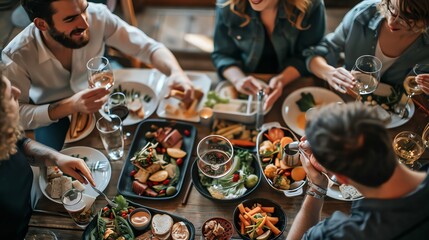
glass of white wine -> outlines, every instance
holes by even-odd
[[[428,122],[424,129],[422,134],[422,138],[426,148],[429,148],[429,124]]]
[[[110,89],[114,84],[114,77],[112,69],[109,61],[106,57],[100,56],[99,56],[91,58],[87,63],[88,77],[89,88],[93,88],[100,87],[105,87],[106,89]]]
[[[416,64],[413,68],[412,72],[413,74],[409,76],[406,77],[403,83],[403,86],[407,94],[407,98],[405,104],[403,105],[399,114],[400,117],[404,117],[405,115],[407,105],[409,101],[413,96],[422,94],[424,92],[423,91],[416,81],[416,76],[420,74],[429,73],[429,64]]]
[[[425,148],[422,137],[414,132],[408,131],[399,132],[395,137],[393,141],[393,148],[400,162],[406,165],[412,169],[418,169],[422,166],[417,161],[421,156],[424,152]]]
[[[208,135],[199,142],[197,146],[197,165],[200,171],[205,175],[211,178],[220,178],[231,172],[234,161],[233,154],[234,150],[232,145],[230,141],[226,138],[222,136],[218,135]]]
[[[355,86],[352,90],[358,96],[356,100],[359,101],[362,99],[362,95],[370,94],[375,91],[378,85],[380,78],[380,72],[382,67],[382,63],[377,57],[370,55],[361,55],[356,61],[351,73],[357,82]]]

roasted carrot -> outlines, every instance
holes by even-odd
[[[268,213],[274,213],[275,208],[273,207],[261,207],[262,211]]]
[[[261,230],[263,234],[263,229],[262,229],[266,222],[267,218],[268,217],[264,217],[264,219],[263,217],[259,224],[257,228],[259,229],[257,230]]]
[[[243,236],[245,233],[245,223],[242,221],[240,225],[240,231]],[[239,216],[241,216],[240,214]]]
[[[241,214],[244,214],[246,211],[243,204],[241,202],[238,206],[238,208]]]
[[[257,206],[259,207],[256,207],[252,209],[247,213],[252,216],[257,213],[261,212],[262,208],[261,210],[261,207]]]
[[[246,226],[249,226],[250,225],[250,221],[249,223],[242,214],[239,214],[239,218],[242,223]]]
[[[264,232],[262,228],[257,228],[256,230],[256,234],[259,236],[263,234]]]
[[[276,227],[274,226],[272,222],[268,220],[265,225],[269,228],[270,228],[270,229],[276,236],[280,234],[280,230]]]
[[[249,140],[239,139],[232,139],[228,140],[232,143],[232,145],[236,146],[245,147],[255,147],[256,145],[256,143]]]
[[[248,207],[245,207],[245,211],[248,212],[252,210]]]
[[[267,221],[270,221],[273,225],[277,224],[279,220],[278,217],[275,217],[267,216]]]

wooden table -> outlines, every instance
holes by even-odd
[[[164,201],[152,201],[148,200],[130,199],[136,202],[154,208],[170,212],[183,217],[194,223],[197,239],[201,237],[201,227],[203,222],[208,219],[214,217],[222,217],[232,221],[232,213],[237,203],[225,203],[215,202],[205,198],[194,188],[191,191],[187,204],[182,206],[181,202],[185,195],[186,187],[189,183],[191,179],[189,170],[192,163],[190,163],[186,173],[185,182],[180,194],[175,199]],[[76,226],[70,217],[55,216],[50,214],[34,213],[30,222],[30,229],[48,229],[56,233],[58,239],[79,239],[84,231]],[[281,205],[287,216],[287,226],[284,236],[286,236],[295,217],[300,208],[304,196],[288,198],[281,193],[275,191],[262,179],[260,185],[257,190],[250,195],[249,198],[259,197],[272,199]],[[428,120],[428,115],[416,107],[415,114],[409,122],[402,126],[389,131],[392,138],[400,131],[409,130],[415,131],[421,133]],[[117,184],[121,170],[127,155],[130,142],[128,141],[123,159],[119,161],[111,161],[112,171],[111,181],[104,192],[112,199],[117,193]],[[137,69],[118,70],[115,74],[117,80],[148,81],[151,70]],[[339,210],[348,214],[351,205],[350,202],[340,201],[327,197],[322,212],[323,218],[330,216],[334,211]],[[283,93],[282,99],[295,90],[302,87],[309,86],[320,86],[327,87],[326,83],[320,80],[312,78],[302,78],[287,86]],[[64,147],[77,146],[89,146],[106,153],[99,138],[98,133],[95,129],[89,136],[77,142],[68,144]],[[280,111],[283,101],[279,100],[268,114],[264,118],[264,122],[279,122],[282,126],[286,126]],[[43,196],[38,202],[37,209],[66,213],[62,205],[54,203]],[[210,133],[209,129],[198,124],[194,124],[198,131],[198,139],[194,142],[198,143],[199,140]],[[204,72],[213,80],[212,89],[218,81],[216,74],[213,72]],[[106,204],[102,197],[98,197],[95,204],[98,209],[105,206]],[[125,131],[134,132],[137,125],[125,127]],[[426,151],[422,158],[427,160],[429,156],[429,151]],[[427,107],[428,105],[427,99],[419,99],[424,101]],[[156,113],[150,118],[157,118]],[[192,156],[191,161],[196,159]],[[195,146],[193,155],[195,156]]]

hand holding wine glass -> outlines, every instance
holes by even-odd
[[[424,92],[423,91],[420,86],[416,81],[416,77],[420,74],[429,73],[429,64],[416,64],[413,68],[412,72],[413,74],[409,76],[406,77],[403,83],[403,86],[407,94],[407,99],[404,105],[403,105],[399,114],[400,117],[404,117],[405,115],[407,105],[409,101],[413,96],[422,94]]]
[[[350,89],[359,97],[355,100],[359,101],[362,99],[361,95],[369,94],[375,91],[378,85],[380,78],[380,72],[382,67],[382,63],[377,57],[370,55],[364,55],[359,57],[356,61],[351,73],[355,79],[356,83],[353,89]]]

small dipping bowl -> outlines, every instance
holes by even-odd
[[[152,216],[148,209],[144,208],[136,208],[135,210],[128,215],[128,221],[133,228],[138,231],[142,231],[146,229],[150,224]]]

